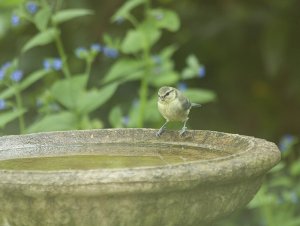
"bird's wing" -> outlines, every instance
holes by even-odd
[[[190,101],[185,97],[183,95],[179,95],[178,97],[180,104],[181,102],[181,107],[185,110],[186,110],[190,109],[192,105]]]

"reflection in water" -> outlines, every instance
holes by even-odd
[[[201,160],[205,160],[227,156],[231,154],[224,151],[211,149],[200,147],[194,147],[182,145],[156,144],[110,144],[104,143],[106,144],[90,144],[62,146],[41,146],[34,148],[30,148],[18,150],[15,157],[12,156],[8,159],[0,161],[0,169],[13,170],[55,170],[92,169],[111,168],[139,167],[165,165]],[[21,152],[23,153],[22,158],[18,157]]]

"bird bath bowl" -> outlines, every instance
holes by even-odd
[[[193,226],[206,225],[244,206],[253,198],[263,181],[264,176],[280,159],[280,154],[275,144],[257,138],[211,131],[189,131],[181,138],[176,131],[165,132],[161,137],[157,138],[153,129],[105,129],[99,130],[56,132],[14,136],[5,136],[0,138],[0,224],[12,226],[27,225],[34,226],[46,225],[101,226]]]

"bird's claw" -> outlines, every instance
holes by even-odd
[[[187,127],[184,127],[179,131],[179,135],[182,136],[186,133]]]
[[[165,130],[165,128],[163,127],[159,129],[156,134],[157,137],[161,137],[160,136]]]
[[[158,132],[156,134],[157,138],[158,136],[159,138],[164,131],[164,128],[160,128]]]

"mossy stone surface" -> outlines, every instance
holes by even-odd
[[[181,157],[180,151],[171,148],[179,147],[201,153],[201,149],[214,151],[214,157],[209,159],[196,158],[191,160],[150,165],[143,166],[134,164],[129,167],[113,168],[47,170],[36,170],[0,169],[0,224],[15,226],[24,225],[36,226],[40,225],[105,226],[189,226],[207,225],[217,219],[245,206],[255,195],[263,181],[264,175],[275,165],[280,161],[280,153],[276,145],[265,140],[246,136],[210,131],[188,131],[186,135],[181,138],[176,131],[167,131],[160,137],[155,136],[156,130],[150,129],[104,129],[100,130],[89,130],[41,133],[26,135],[0,137],[0,161],[19,158],[45,157],[96,154],[93,152],[107,156],[117,155],[128,156],[159,156],[164,152]],[[89,148],[75,148],[83,146],[113,144],[121,147],[113,150],[106,149],[101,151]],[[137,145],[143,149],[136,149]]]

